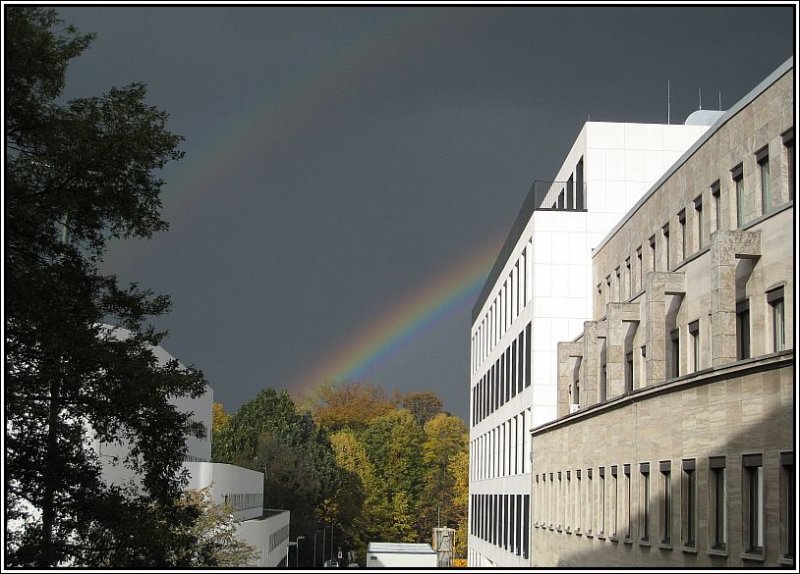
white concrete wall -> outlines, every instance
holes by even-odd
[[[244,521],[238,525],[239,536],[250,545],[256,547],[259,552],[258,556],[249,566],[274,568],[280,565],[287,557],[288,543],[288,534],[290,522],[290,511],[285,511],[273,514],[269,514],[263,518]],[[276,538],[276,545],[270,550],[270,538],[274,534]],[[280,534],[282,530],[287,534],[284,536]]]
[[[190,472],[190,479],[186,489],[199,489],[211,486],[211,495],[214,503],[221,504],[226,502],[234,508],[234,516],[241,521],[261,516],[263,503],[263,485],[264,477],[263,473],[230,464],[186,461],[183,466]]]
[[[368,552],[366,568],[383,567],[405,568],[412,567],[418,568],[422,567],[427,568],[435,568],[438,566],[436,553],[428,554],[398,553],[382,552]]]
[[[575,339],[583,330],[583,322],[591,319],[593,294],[591,252],[620,219],[677,159],[707,130],[707,126],[698,126],[589,122],[583,127],[553,180],[565,182],[574,174],[579,160],[583,157],[587,211],[534,211],[471,329],[472,344],[482,347],[473,351],[470,396],[473,388],[528,324],[532,324],[531,351],[532,384],[470,429],[470,494],[529,494],[531,470],[528,462],[523,473],[511,476],[496,472],[497,464],[486,465],[488,460],[504,457],[509,445],[502,441],[507,420],[531,408],[531,419],[525,431],[556,418],[557,342]],[[503,287],[524,252],[529,284],[524,292],[526,304],[511,322],[500,322],[501,331],[490,337],[478,329],[485,325],[485,316],[498,308],[497,301],[503,299]],[[529,560],[470,535],[469,565],[526,566]],[[528,461],[530,442],[526,440],[512,444],[513,449],[525,448],[522,458]]]

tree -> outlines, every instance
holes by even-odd
[[[436,415],[443,412],[443,404],[440,398],[434,393],[430,391],[415,391],[411,392],[399,394],[395,400],[398,406],[407,410],[413,415],[418,425],[423,426]]]
[[[265,389],[239,409],[222,430],[212,436],[212,459],[216,462],[231,463],[264,472],[264,508],[277,508],[291,510],[291,536],[302,535],[311,540],[316,527],[317,508],[337,489],[339,475],[331,446],[326,433],[316,427],[310,413],[299,413],[286,391],[277,392],[272,389]]]
[[[231,418],[229,414],[225,412],[223,403],[213,402],[212,405],[212,433],[221,431],[229,422]]]
[[[185,491],[179,503],[184,506],[196,508],[200,516],[191,527],[190,532],[198,541],[195,560],[193,566],[207,566],[232,567],[245,566],[258,556],[258,550],[238,537],[233,509],[228,504],[216,504],[211,500],[210,486],[202,489]]]
[[[205,388],[202,373],[174,362],[159,366],[150,348],[164,337],[143,324],[147,317],[167,312],[170,300],[133,285],[122,289],[114,276],[98,271],[109,241],[129,237],[147,237],[168,227],[160,215],[160,181],[154,173],[183,155],[178,148],[181,138],[166,130],[167,114],[145,103],[146,89],[141,83],[111,90],[103,95],[59,104],[67,63],[88,47],[92,38],[68,27],[55,31],[61,23],[54,11],[21,5],[6,7],[6,93],[5,260],[6,283],[5,466],[7,564],[43,568],[64,564],[89,565],[98,557],[91,545],[103,543],[119,516],[135,517],[152,528],[147,536],[169,540],[173,548],[146,544],[142,534],[128,541],[143,546],[128,548],[128,562],[163,567],[181,561],[174,544],[191,544],[191,537],[178,539],[168,534],[178,526],[192,523],[194,513],[174,506],[184,481],[180,471],[187,434],[200,434],[200,427],[167,401],[170,396],[199,396]],[[141,476],[142,491],[131,493],[103,484],[97,454],[88,446],[92,439],[104,442],[128,441],[132,452],[123,463]],[[133,335],[122,341],[100,325],[108,321],[129,329]]]
[[[374,419],[393,410],[394,406],[386,396],[385,392],[382,388],[367,384],[353,381],[346,381],[337,383],[329,382],[319,387],[316,392],[316,396],[312,398],[312,403],[310,409],[318,425],[329,432],[333,432],[344,428],[348,428],[360,430],[364,428]]]
[[[428,421],[424,427],[425,439],[422,447],[425,470],[425,486],[422,498],[423,502],[421,513],[422,521],[425,525],[424,529],[429,530],[438,526],[449,526],[456,527],[460,513],[453,499],[454,493],[455,477],[451,470],[451,459],[461,453],[467,453],[468,431],[462,419],[444,413],[440,413]]]
[[[453,546],[453,553],[454,559],[465,559],[467,555],[468,535],[468,518],[467,513],[469,497],[469,456],[467,450],[462,450],[453,455],[449,461],[449,472],[454,477],[452,504],[454,521],[457,526]]]

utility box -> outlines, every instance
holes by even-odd
[[[403,568],[410,567],[437,568],[438,556],[429,543],[404,543],[370,542],[367,551],[366,568],[385,567]]]
[[[455,530],[451,528],[434,528],[432,541],[433,543],[433,548],[437,553],[438,567],[450,568],[453,564],[453,543],[455,535]]]

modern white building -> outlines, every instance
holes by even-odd
[[[695,114],[683,125],[586,122],[552,181],[535,181],[515,221],[473,309],[471,335],[470,400],[470,481],[468,566],[522,567],[531,565],[529,544],[531,464],[530,457],[530,429],[556,418],[557,342],[573,339],[583,331],[584,323],[592,318],[592,250],[632,206],[703,133],[722,112]],[[618,282],[623,269],[618,269],[609,281]],[[628,259],[623,265],[636,265]]]
[[[211,462],[211,440],[213,389],[207,385],[204,394],[196,398],[181,397],[172,399],[171,403],[184,412],[192,412],[195,420],[201,422],[206,430],[203,438],[186,437],[187,451],[183,466],[189,473],[188,489],[200,489],[209,487],[212,501],[218,504],[226,503],[232,507],[236,518],[239,537],[259,551],[258,557],[248,566],[263,567],[286,566],[289,536],[290,512],[286,510],[263,510],[264,473],[228,464]],[[110,484],[138,484],[138,477],[121,463],[130,451],[127,443],[103,443],[96,440],[93,446],[103,464],[103,479]],[[161,365],[176,359],[159,345],[151,349]],[[123,339],[131,335],[126,329],[114,328],[114,336]]]

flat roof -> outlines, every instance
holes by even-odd
[[[428,543],[401,543],[379,542],[370,542],[368,546],[367,552],[414,554],[437,554]]]

